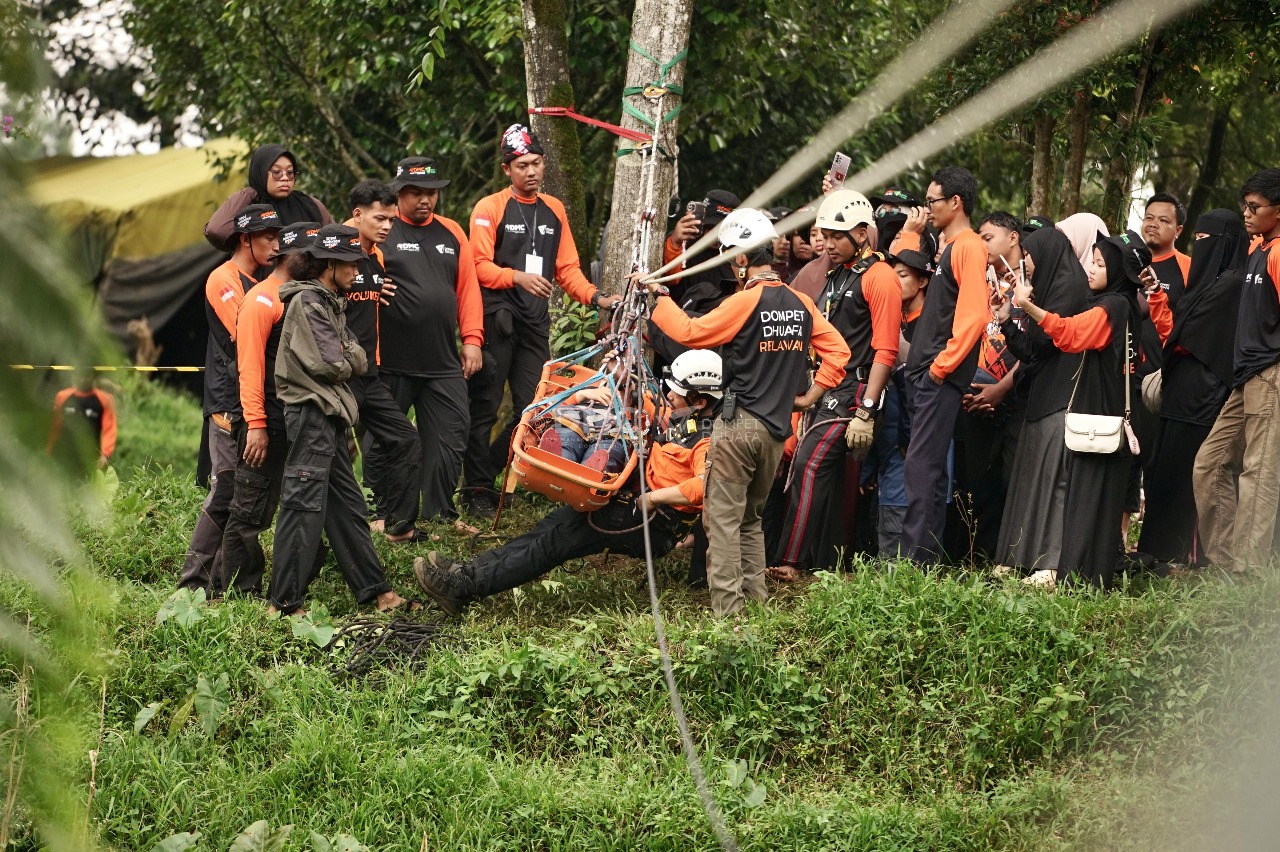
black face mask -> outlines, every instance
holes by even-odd
[[[877,246],[878,250],[887,252],[893,241],[902,229],[907,219],[907,214],[883,205],[875,214],[876,226],[878,231]]]

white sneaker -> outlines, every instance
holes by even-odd
[[[1035,572],[1022,580],[1022,584],[1038,588],[1053,589],[1056,585],[1056,570],[1052,569],[1042,569]]]
[[[1012,576],[1016,573],[1015,569],[1011,566],[1005,565],[997,565],[992,568],[992,576],[997,579],[1003,579]]]

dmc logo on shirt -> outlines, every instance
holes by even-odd
[[[441,244],[437,244],[435,247],[438,253],[442,254],[456,255],[456,251],[454,247]]]
[[[507,232],[524,234],[526,232],[526,228],[524,224],[518,224],[508,223],[504,225]]]
[[[551,226],[543,225],[539,225],[537,229],[540,235],[550,235],[555,233],[555,228]]]
[[[417,243],[399,243],[395,246],[397,250],[402,251],[420,252],[422,247]]]

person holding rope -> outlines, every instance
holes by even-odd
[[[772,268],[773,257],[767,241],[777,236],[771,224],[759,213],[758,226],[749,229],[752,241],[764,245],[745,253],[746,278],[744,288],[703,317],[689,318],[670,297],[665,287],[653,280],[646,285],[657,300],[650,320],[676,341],[690,347],[721,347],[726,379],[723,410],[714,424],[703,521],[709,543],[708,578],[713,613],[722,617],[740,613],[747,599],[767,600],[765,580],[766,557],[761,512],[775,477],[785,442],[792,432],[791,411],[809,409],[828,391],[841,385],[850,353],[841,333],[824,318],[810,299],[788,288]],[[821,361],[813,380],[805,391],[810,345]]]
[[[703,502],[705,461],[710,447],[713,420],[721,410],[722,359],[713,351],[691,350],[680,355],[672,365],[666,398],[671,407],[666,428],[656,432],[645,458],[646,493],[638,498],[633,491],[621,491],[604,507],[588,514],[563,504],[526,533],[465,563],[452,562],[434,551],[414,561],[414,574],[422,590],[450,615],[459,615],[470,603],[537,579],[567,560],[608,551],[642,558],[646,552],[642,513],[652,512],[647,527],[654,558],[668,554],[687,533]]]
[[[768,571],[775,579],[795,580],[797,569],[813,571],[835,568],[845,541],[843,487],[846,453],[860,463],[871,447],[876,418],[897,357],[902,318],[902,286],[892,266],[870,248],[873,205],[859,192],[839,188],[823,199],[816,220],[833,267],[817,302],[824,316],[840,332],[852,355],[842,383],[827,393],[805,418],[805,428],[792,461],[783,537],[776,560],[781,564]]]
[[[486,368],[469,376],[470,431],[463,464],[464,509],[479,517],[493,517],[497,509],[496,478],[508,461],[511,437],[525,407],[532,402],[544,364],[550,359],[548,302],[554,280],[577,302],[608,310],[619,298],[602,294],[584,275],[562,201],[539,191],[545,170],[544,151],[537,137],[517,123],[508,128],[502,138],[502,169],[512,185],[478,201],[471,215],[469,236],[483,301],[483,334]],[[493,440],[489,441],[508,385],[514,415]]]

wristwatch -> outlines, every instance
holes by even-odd
[[[858,418],[865,421],[874,420],[878,410],[876,402],[873,398],[868,397],[863,399],[861,403],[854,413],[854,417]]]
[[[601,293],[597,290],[590,299],[590,306],[598,309],[601,298]]]
[[[670,289],[664,285],[659,285],[657,289],[651,293],[655,299],[662,296],[670,296]]]

